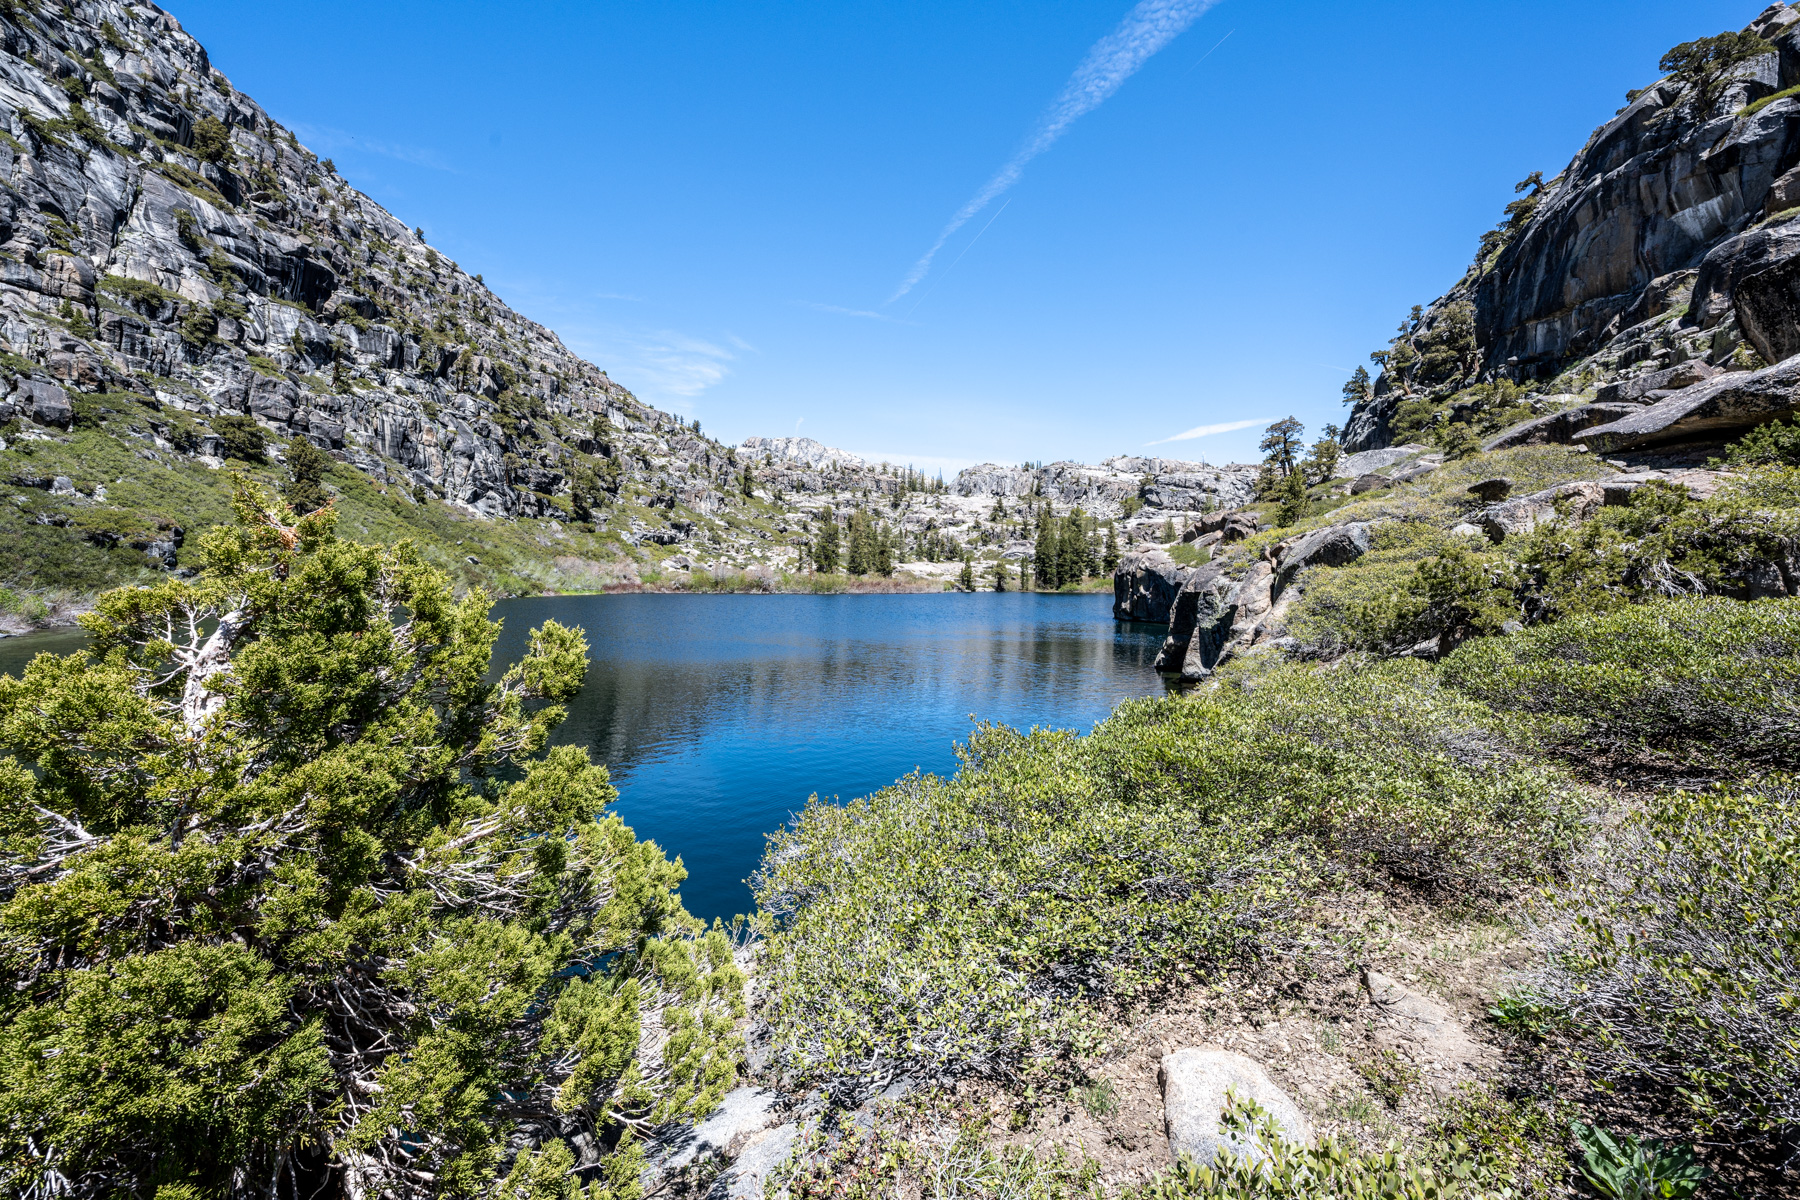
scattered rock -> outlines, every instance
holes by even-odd
[[[1468,493],[1487,503],[1493,503],[1506,499],[1514,486],[1514,481],[1506,477],[1495,477],[1472,484],[1467,489]]]
[[[1378,1046],[1404,1056],[1419,1068],[1426,1083],[1439,1097],[1448,1096],[1457,1084],[1476,1075],[1488,1053],[1473,1039],[1447,1007],[1375,970],[1365,969],[1361,977],[1375,1021],[1374,1040]]]
[[[72,424],[73,408],[65,390],[57,385],[36,379],[21,378],[13,394],[13,402],[39,423],[66,428]]]
[[[1311,1128],[1297,1105],[1269,1076],[1262,1066],[1241,1054],[1217,1048],[1185,1048],[1163,1056],[1159,1075],[1164,1097],[1165,1125],[1172,1157],[1187,1155],[1204,1165],[1212,1162],[1220,1149],[1228,1146],[1235,1154],[1252,1156],[1254,1161],[1266,1161],[1266,1156],[1240,1137],[1221,1130],[1220,1121],[1230,1092],[1267,1110],[1286,1139],[1303,1144],[1311,1140]]]
[[[1585,520],[1606,503],[1603,485],[1592,480],[1558,485],[1527,496],[1490,505],[1471,514],[1468,520],[1482,529],[1493,542],[1498,543],[1508,537],[1527,533],[1560,514],[1576,521]]]
[[[1486,536],[1482,528],[1468,522],[1461,522],[1451,528],[1450,532],[1455,536],[1468,537],[1482,537]]]
[[[1377,473],[1367,473],[1356,477],[1350,488],[1351,495],[1360,495],[1370,491],[1391,486],[1393,481],[1388,477]]]
[[[76,489],[68,476],[55,476],[48,490],[53,495],[72,496],[76,494]]]

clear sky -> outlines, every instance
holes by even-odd
[[[1558,172],[1674,43],[1745,25],[1764,5],[1700,0],[1337,0],[1079,0],[946,3],[845,0],[499,3],[492,0],[310,0],[307,4],[174,0],[170,8],[231,78],[358,186],[647,401],[693,418],[721,439],[800,433],[863,454],[950,472],[965,464],[1152,453],[1218,462],[1254,458],[1259,426],[1292,413],[1313,429],[1343,417],[1339,386],[1408,312],[1453,284],[1525,174]],[[1186,430],[1251,423],[1250,427],[1171,441]]]

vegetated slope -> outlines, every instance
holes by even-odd
[[[1591,411],[1535,433],[1535,440],[1568,441],[1583,430],[1618,419],[1645,396],[1595,391],[1597,387],[1689,363],[1687,376],[1648,380],[1650,400],[1703,380],[1706,371],[1754,369],[1800,352],[1792,284],[1800,269],[1800,9],[1777,4],[1740,33],[1710,40],[1703,54],[1665,60],[1675,71],[1629,96],[1627,105],[1601,127],[1561,173],[1546,181],[1539,172],[1525,179],[1499,226],[1482,236],[1476,260],[1452,289],[1429,306],[1415,308],[1389,346],[1373,356],[1381,374],[1370,388],[1363,372],[1344,389],[1355,406],[1345,427],[1346,448],[1361,450],[1422,439],[1438,443],[1477,442],[1531,416],[1548,416],[1586,400],[1626,406],[1618,412]]]
[[[0,574],[8,583],[88,589],[179,564],[184,537],[225,515],[222,458],[259,467],[258,429],[278,464],[287,438],[302,437],[329,451],[348,533],[385,536],[410,531],[462,577],[512,590],[587,579],[634,543],[690,537],[700,521],[741,539],[722,519],[735,455],[674,417],[645,405],[424,242],[422,235],[357,191],[216,70],[203,47],[156,7],[97,0],[70,6],[18,3],[0,6],[0,330],[7,499],[0,499]]]

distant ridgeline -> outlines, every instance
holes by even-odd
[[[801,568],[826,508],[836,521],[895,492],[911,499],[881,515],[914,538],[949,528],[959,551],[1004,540],[969,514],[922,509],[923,474],[871,463],[804,439],[752,439],[739,449],[702,436],[697,423],[648,407],[426,243],[424,236],[360,193],[228,81],[173,16],[148,6],[98,0],[73,6],[0,4],[0,462],[0,583],[73,601],[107,586],[189,569],[181,549],[198,530],[229,520],[227,466],[297,498],[334,500],[346,535],[386,540],[408,535],[460,582],[509,593],[632,584],[676,559],[715,568]],[[1057,464],[1044,487],[1010,476],[1006,494],[1037,492],[1062,513],[1075,503],[1198,511],[1240,499],[1234,478],[1176,464],[1093,469]],[[289,462],[303,441],[329,457]],[[992,472],[969,486],[992,492]]]
[[[1412,312],[1388,347],[1371,355],[1379,378],[1360,367],[1343,391],[1353,407],[1342,440],[1351,452],[1416,441],[1453,451],[1547,442],[1587,444],[1602,451],[1642,449],[1723,438],[1794,409],[1792,386],[1753,375],[1721,382],[1717,375],[1759,371],[1800,352],[1800,9],[1777,4],[1741,32],[1684,44],[1662,61],[1669,75],[1627,96],[1627,105],[1597,131],[1564,170],[1548,181],[1538,172],[1522,181],[1499,226],[1482,235],[1476,260],[1448,294]]]

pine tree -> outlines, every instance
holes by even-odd
[[[1342,388],[1343,403],[1355,405],[1368,399],[1371,393],[1371,379],[1367,369],[1359,365],[1355,369],[1349,381]]]
[[[297,438],[290,445],[286,458],[290,481],[282,494],[296,514],[303,515],[317,511],[330,503],[331,499],[322,482],[325,473],[331,463],[330,457],[303,438]]]
[[[996,495],[995,502],[989,516],[990,522],[999,522],[1005,520],[1008,515],[1004,503],[1004,496]]]
[[[962,561],[962,568],[958,578],[958,587],[963,591],[973,593],[976,589],[976,580],[974,572],[972,556],[965,551]]]
[[[1298,461],[1304,427],[1296,418],[1290,416],[1274,423],[1265,430],[1265,435],[1258,447],[1265,455],[1264,462],[1277,466],[1284,477],[1293,471]]]
[[[1107,525],[1105,544],[1102,557],[1102,569],[1105,574],[1112,575],[1119,567],[1120,555],[1114,523],[1109,521]]]
[[[1003,593],[1008,590],[1008,570],[1006,561],[1002,559],[995,564],[994,571],[994,592]]]
[[[877,530],[875,535],[874,570],[884,577],[891,576],[894,570],[895,560],[893,537],[887,526],[883,524]]]
[[[1308,505],[1307,487],[1304,472],[1296,470],[1287,476],[1279,490],[1280,507],[1277,516],[1277,523],[1282,526],[1291,526],[1304,518]]]
[[[1038,522],[1038,528],[1033,557],[1035,574],[1038,588],[1052,590],[1060,586],[1059,559],[1059,547],[1053,520],[1046,515],[1041,515]]]
[[[549,623],[532,633],[521,662],[490,675],[498,629],[479,590],[463,598],[406,543],[380,548],[337,540],[330,506],[290,524],[279,503],[243,484],[235,501],[239,524],[205,533],[201,576],[105,594],[88,620],[90,649],[64,658],[43,655],[0,687],[0,879],[8,987],[0,1015],[0,1163],[8,1194],[81,1198],[489,1195],[498,1179],[575,1162],[562,1131],[653,1129],[707,1114],[734,1081],[742,984],[728,939],[685,914],[676,890],[686,873],[608,812],[617,794],[578,744],[544,749],[584,676],[587,648],[581,631]],[[636,1181],[643,1159],[630,1132],[600,1152],[599,1175]],[[681,1038],[678,1055],[641,1035],[654,1028]],[[537,1129],[542,1149],[519,1151],[518,1128]]]
[[[1079,583],[1087,574],[1087,542],[1084,525],[1084,515],[1081,509],[1075,508],[1062,521],[1057,540],[1057,573],[1060,584]]]
[[[870,518],[865,511],[858,509],[851,512],[848,522],[848,541],[846,555],[846,571],[854,575],[866,575],[875,569],[877,558]]]
[[[819,528],[814,540],[813,558],[816,569],[821,573],[830,574],[835,573],[839,564],[840,545],[838,525],[833,508],[827,507],[819,520]]]

